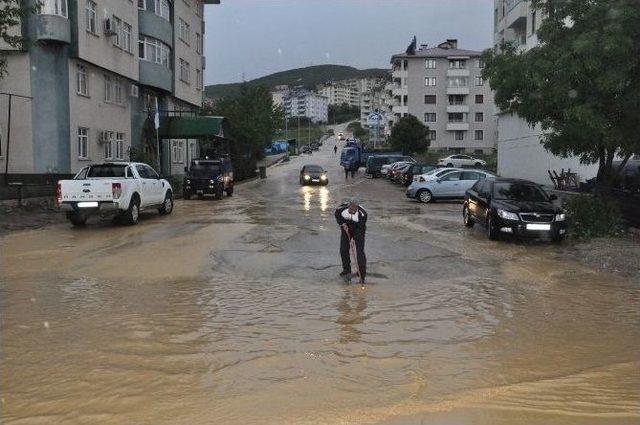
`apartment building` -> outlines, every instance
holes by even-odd
[[[326,123],[328,120],[328,108],[329,102],[327,98],[309,90],[301,88],[295,88],[288,91],[284,98],[283,105],[285,112],[286,119],[295,118],[306,118],[315,123]]]
[[[323,85],[318,88],[318,93],[322,96],[327,98],[330,105],[338,105],[347,104],[353,107],[360,107],[360,90],[358,80],[342,80],[340,81],[330,82]]]
[[[61,175],[74,173],[86,164],[108,160],[128,160],[131,148],[157,148],[153,124],[156,105],[161,112],[161,121],[167,116],[197,112],[202,105],[205,59],[203,55],[204,33],[203,8],[205,4],[218,4],[219,0],[101,0],[44,0],[39,14],[30,16],[14,31],[36,42],[27,50],[19,50],[0,43],[0,49],[8,58],[8,74],[0,82],[0,91],[24,97],[11,97],[11,119],[9,123],[9,96],[0,95],[0,169],[13,181],[41,175]],[[197,153],[197,140],[164,138],[160,134],[160,156],[164,174],[182,170],[187,159],[186,152]]]
[[[361,96],[361,100],[360,113],[361,111],[360,122],[363,127],[367,128],[367,117],[374,112],[385,116],[385,125],[384,134],[388,135],[393,124],[393,116],[392,107],[393,99],[392,94],[393,84],[390,80],[380,79]]]
[[[496,126],[495,109],[492,91],[481,75],[483,65],[480,59],[481,52],[459,49],[457,40],[450,39],[434,47],[424,45],[413,51],[392,56],[393,99],[391,107],[395,122],[407,114],[414,115],[429,127],[431,142],[430,149],[455,153],[490,153],[496,146]]]
[[[498,171],[501,176],[528,179],[541,184],[551,184],[546,170],[553,170],[570,169],[577,173],[582,181],[595,177],[597,173],[597,164],[589,165],[580,164],[579,158],[561,158],[553,155],[544,149],[541,143],[543,132],[540,126],[530,127],[526,121],[514,114],[509,114],[498,111],[497,116],[497,137]],[[538,44],[536,32],[543,18],[538,11],[532,8],[530,2],[526,0],[494,0],[494,48],[498,51],[503,42],[515,43],[523,52]]]

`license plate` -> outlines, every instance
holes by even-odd
[[[98,207],[98,202],[78,202],[77,206],[80,208],[93,208]]]
[[[526,227],[527,230],[550,231],[548,230],[551,230],[551,225],[549,224],[527,224]]]
[[[316,183],[320,181],[317,179],[312,179],[312,182],[316,182]]]
[[[204,192],[202,190],[198,190],[196,193],[199,195],[202,195]]]

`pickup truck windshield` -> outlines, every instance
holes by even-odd
[[[90,167],[87,174],[86,178],[125,178],[125,173],[126,165],[110,164],[104,164],[102,165],[95,165]]]
[[[189,173],[192,177],[197,178],[207,178],[221,173],[221,165],[212,163],[206,164],[201,163],[197,165],[192,165]]]

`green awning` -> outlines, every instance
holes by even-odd
[[[159,137],[164,138],[178,139],[216,137],[225,138],[225,133],[224,129],[226,125],[226,121],[225,117],[205,116],[190,117],[166,116],[160,117]]]

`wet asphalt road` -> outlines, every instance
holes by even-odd
[[[459,202],[422,205],[406,199],[400,187],[361,176],[345,181],[330,139],[320,151],[268,169],[269,178],[238,185],[235,196],[220,202],[207,200],[179,201],[169,218],[146,212],[139,226],[125,227],[97,221],[80,230],[61,224],[39,230],[14,233],[0,239],[0,275],[2,423],[11,424],[541,424],[636,424],[640,419],[640,277],[602,274],[565,258],[562,248],[541,243],[489,242],[480,229],[463,229]],[[358,197],[370,214],[367,237],[370,283],[364,290],[339,280],[338,230],[333,217],[334,207],[347,197]],[[328,187],[299,187],[298,171],[305,162],[322,165],[330,171]]]

